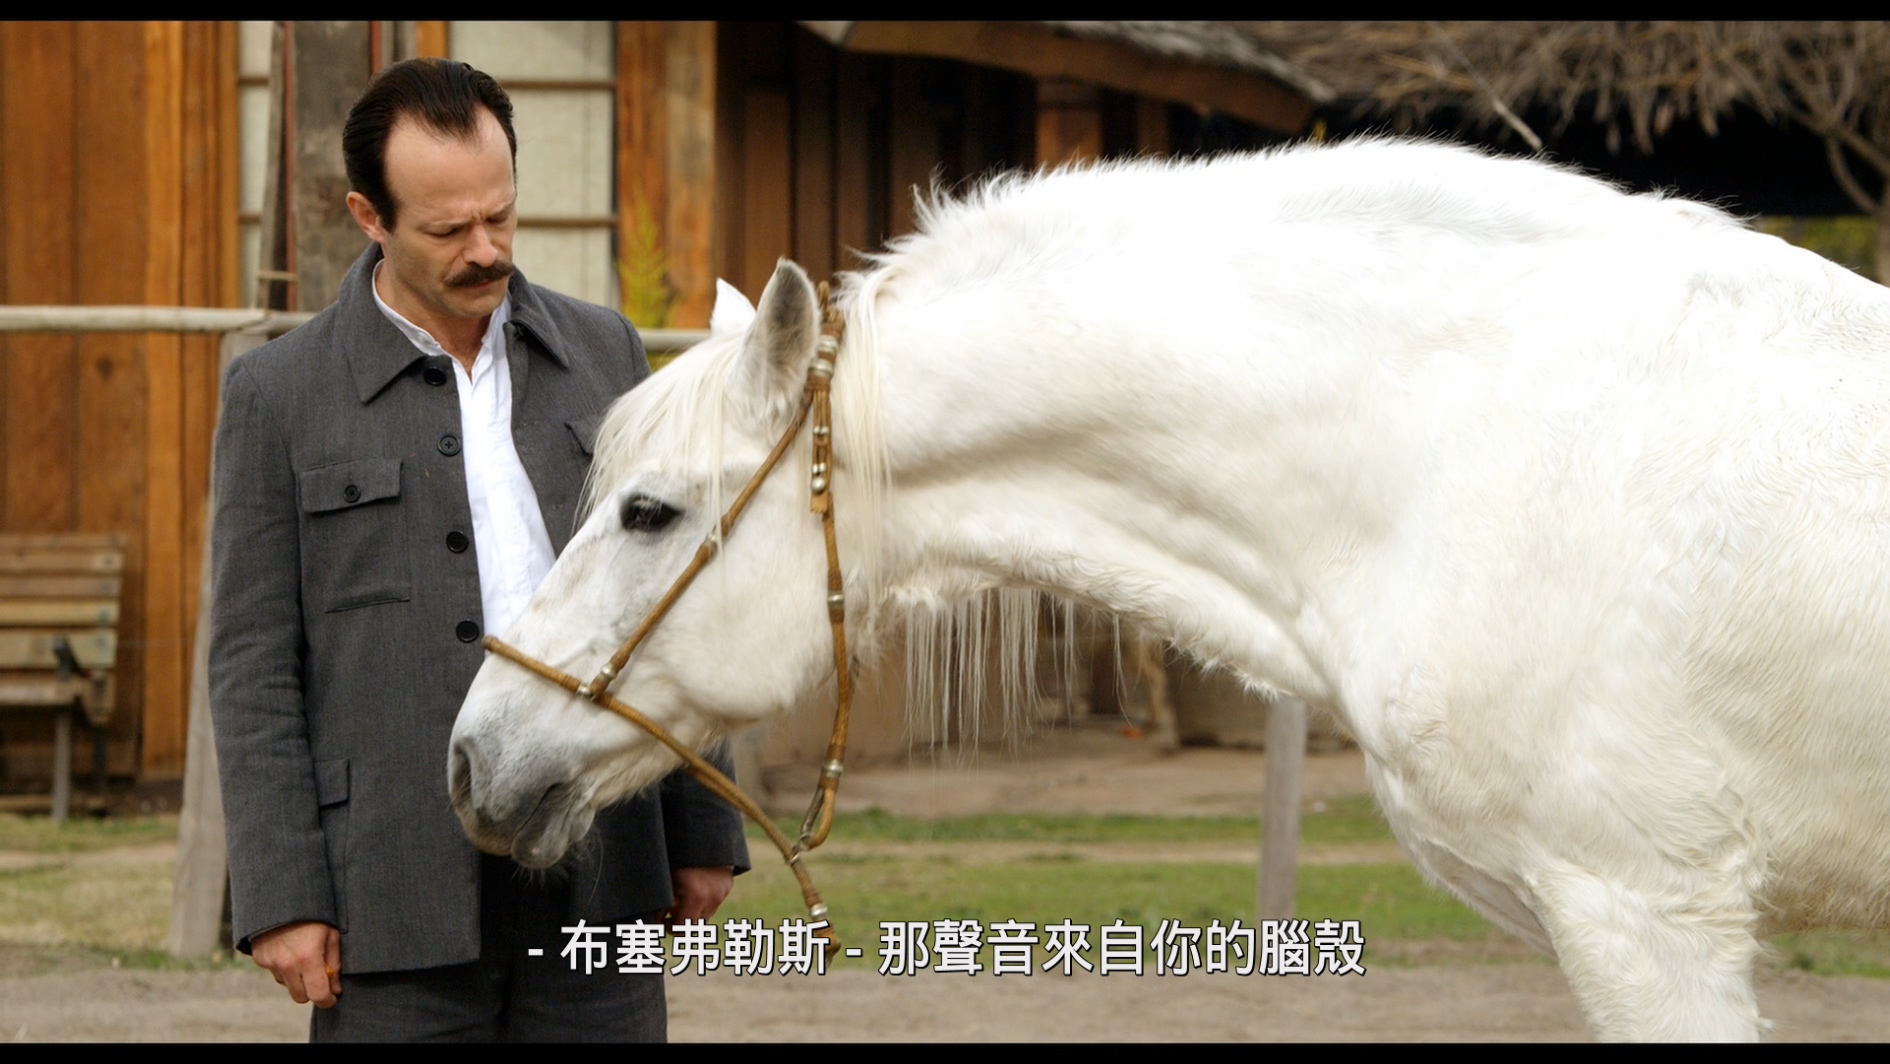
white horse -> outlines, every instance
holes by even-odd
[[[1253,685],[1328,706],[1358,739],[1387,820],[1419,866],[1495,922],[1557,957],[1595,1032],[1626,1038],[1753,1038],[1763,1029],[1750,982],[1763,934],[1813,926],[1890,924],[1890,292],[1695,202],[1633,195],[1559,168],[1427,143],[1374,141],[1186,163],[1127,163],[1008,179],[924,210],[922,227],[841,286],[845,331],[835,382],[835,487],[854,636],[995,589],[1032,589],[1113,612]],[[562,669],[588,677],[663,591],[792,416],[815,344],[816,297],[803,272],[784,262],[754,310],[718,306],[720,333],[616,405],[600,439],[590,515],[508,639]],[[694,745],[785,711],[832,681],[821,535],[793,451],[705,574],[631,660],[615,691]],[[677,759],[618,718],[493,657],[471,691],[453,735],[455,805],[475,841],[534,866],[556,861],[602,806],[659,779]]]

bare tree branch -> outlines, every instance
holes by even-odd
[[[1485,95],[1490,105],[1504,121],[1530,145],[1533,151],[1540,153],[1543,149],[1543,142],[1525,122],[1517,116],[1476,70],[1475,66],[1436,21],[1429,25],[1434,34],[1461,64],[1466,74]]]
[[[1835,178],[1848,197],[1866,214],[1877,215],[1884,206],[1871,198],[1852,173],[1844,156],[1843,145],[1835,138],[1827,136],[1825,142],[1829,164]]]
[[[1711,134],[1736,107],[1747,107],[1770,120],[1816,116],[1808,125],[1822,136],[1839,136],[1855,155],[1890,175],[1890,24],[1879,22],[1366,22],[1265,22],[1241,24],[1248,33],[1352,98],[1369,101],[1395,128],[1410,129],[1445,107],[1460,109],[1475,125],[1512,124],[1513,108],[1545,107],[1560,115],[1563,129],[1578,111],[1589,107],[1617,143],[1624,129],[1644,152],[1677,122],[1696,121]],[[1433,55],[1441,46],[1452,61],[1439,63]]]

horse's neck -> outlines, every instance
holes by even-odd
[[[1404,486],[1400,465],[1413,451],[1382,389],[1383,371],[1366,338],[1376,326],[1334,330],[1319,311],[1226,292],[1151,292],[1139,284],[1134,292],[1092,286],[1069,298],[1015,291],[888,315],[882,388],[895,490],[886,525],[892,587],[919,598],[953,598],[994,585],[1033,586],[1126,616],[1194,653],[1315,698],[1326,698],[1328,676],[1307,639],[1353,596],[1372,545],[1390,523]]]

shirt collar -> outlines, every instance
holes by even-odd
[[[384,264],[384,260],[375,265],[370,280],[370,287],[376,307],[404,336],[426,355],[450,355],[429,332],[411,322],[385,302],[379,293],[377,284],[378,274]],[[500,306],[492,313],[473,367],[475,374],[483,364],[505,356],[504,327],[511,317],[512,299],[509,291]]]
[[[415,361],[423,356],[423,349],[407,339],[393,317],[377,312],[372,271],[383,258],[380,245],[370,242],[344,279],[336,303],[316,319],[326,328],[336,328],[349,364],[358,396],[363,405],[370,402]],[[541,354],[560,367],[567,367],[566,342],[547,300],[524,278],[522,271],[515,271],[507,288],[511,319],[505,328],[508,349],[529,334],[527,348],[534,358]]]

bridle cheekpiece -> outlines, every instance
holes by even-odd
[[[804,854],[824,843],[830,830],[844,758],[852,691],[845,637],[845,594],[839,560],[831,486],[832,444],[831,386],[844,320],[832,303],[826,281],[819,284],[820,332],[796,415],[770,453],[696,551],[695,557],[626,641],[588,683],[555,668],[488,634],[481,643],[487,651],[508,659],[547,680],[628,720],[681,757],[688,773],[753,820],[768,834],[797,878],[811,919],[824,922],[828,912],[801,861]],[[754,494],[780,461],[811,417],[810,509],[821,518],[827,559],[827,611],[830,622],[837,689],[835,722],[826,759],[797,840],[793,844],[731,779],[648,717],[608,692],[636,649],[720,549]],[[838,946],[831,927],[823,926],[815,932]]]

